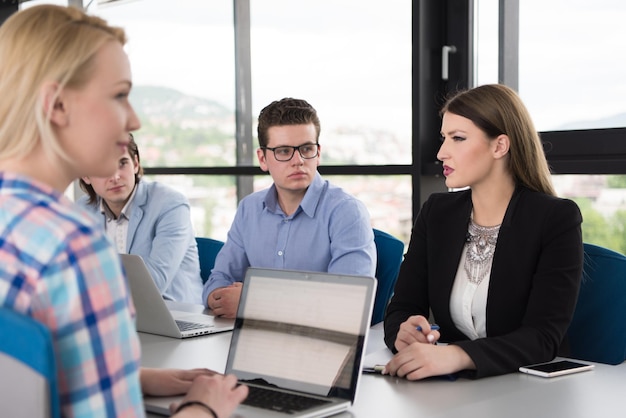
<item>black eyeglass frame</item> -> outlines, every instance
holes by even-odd
[[[268,150],[272,151],[276,160],[280,162],[286,162],[290,161],[295,156],[296,149],[300,155],[302,159],[311,159],[315,158],[319,156],[319,143],[307,143],[299,146],[289,146],[285,145],[283,146],[273,147],[261,146],[260,148],[263,150]],[[291,148],[292,150],[291,156],[288,159],[284,160],[277,158],[275,150],[282,148]],[[305,157],[302,153],[300,149],[302,147],[306,147],[309,146],[316,146],[316,152],[314,156],[309,157]]]

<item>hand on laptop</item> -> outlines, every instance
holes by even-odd
[[[218,373],[209,369],[200,368],[187,370],[177,369],[162,369],[142,367],[140,372],[140,376],[142,391],[144,395],[155,396],[173,396],[186,394],[190,389],[194,380],[199,376],[212,376]]]
[[[212,310],[214,315],[226,318],[235,318],[242,290],[242,282],[235,282],[229,286],[216,289],[208,296],[208,307]]]
[[[235,409],[248,396],[248,387],[244,385],[238,385],[236,376],[232,375],[222,375],[216,374],[212,376],[201,375],[195,379],[189,391],[180,404],[174,403],[170,405],[170,411],[178,418],[197,416],[207,416],[214,415],[217,417],[227,417],[231,416]],[[194,415],[194,411],[203,413],[205,415]],[[176,411],[182,406],[183,407],[177,414]]]

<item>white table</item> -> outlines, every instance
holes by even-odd
[[[597,364],[593,371],[548,379],[519,373],[476,380],[460,379],[456,381],[430,380],[413,382],[393,377],[377,375],[362,375],[356,402],[350,409],[336,417],[441,418],[481,418],[502,417],[509,418],[526,417],[577,418],[626,416],[626,363],[616,366]],[[142,365],[152,367],[194,368],[203,366],[223,373],[226,362],[231,332],[227,332],[182,340],[148,334],[139,333],[142,346]],[[382,323],[371,328],[367,346],[368,353],[384,347],[382,336]],[[191,309],[202,311],[201,306]]]

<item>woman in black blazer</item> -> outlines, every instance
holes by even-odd
[[[523,365],[548,361],[558,355],[575,308],[582,273],[583,253],[580,210],[574,202],[556,197],[551,184],[550,173],[539,137],[525,107],[516,93],[504,85],[484,85],[458,94],[447,102],[442,111],[441,147],[438,154],[449,189],[468,188],[462,191],[434,194],[424,203],[414,226],[408,250],[401,267],[394,294],[385,316],[385,343],[396,354],[383,372],[413,380],[462,371],[469,377],[481,377],[513,372]],[[441,330],[431,330],[428,320],[431,313]]]

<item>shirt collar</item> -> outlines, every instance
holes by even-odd
[[[308,188],[299,206],[299,209],[294,212],[294,216],[302,210],[305,213],[310,217],[314,217],[315,211],[321,198],[321,196],[324,186],[324,181],[318,171],[315,176]],[[265,197],[264,201],[264,205],[271,213],[277,213],[280,209],[278,203],[277,193],[275,184],[272,184]]]
[[[313,180],[310,186],[309,186],[301,203],[300,206],[305,213],[310,217],[314,217],[316,209],[321,198],[322,194],[325,184],[319,172],[316,172],[315,178]]]

